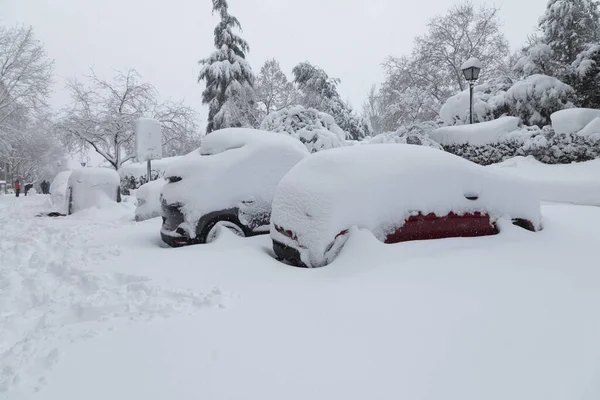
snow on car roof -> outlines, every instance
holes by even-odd
[[[229,128],[210,133],[204,140],[200,149],[195,150],[170,166],[165,173],[165,178],[180,177],[181,181],[169,183],[163,187],[162,194],[163,200],[169,204],[180,204],[185,218],[187,230],[191,237],[195,237],[195,229],[198,219],[206,213],[236,207],[243,201],[254,199],[271,203],[274,188],[285,173],[303,158],[309,155],[308,151],[302,143],[286,134],[243,128]]]
[[[321,254],[337,233],[354,225],[371,230],[381,241],[389,233],[401,226],[407,217],[416,212],[443,216],[451,212],[460,213],[484,211],[494,218],[507,217],[528,219],[539,229],[541,221],[539,201],[524,181],[488,169],[446,152],[427,147],[401,144],[375,144],[367,146],[352,146],[314,154],[300,162],[282,179],[276,190],[273,202],[271,233],[277,235],[274,224],[294,232],[302,244]],[[465,197],[476,195],[478,200],[470,200]],[[312,265],[318,265],[321,260],[313,260]]]

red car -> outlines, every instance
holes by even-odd
[[[354,226],[370,230],[381,242],[388,243],[416,240],[493,235],[498,232],[497,219],[506,218],[527,230],[534,231],[541,229],[540,201],[524,181],[506,176],[441,150],[421,146],[398,144],[375,144],[334,149],[311,155],[292,168],[277,186],[273,200],[270,232],[276,257],[297,266],[320,267],[332,261],[346,241],[349,229]]]

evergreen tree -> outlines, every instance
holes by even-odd
[[[572,85],[576,91],[579,99],[579,106],[589,108],[600,108],[600,44],[590,44],[587,49],[580,53],[572,65],[574,69],[574,76]]]
[[[372,130],[368,122],[363,121],[363,118],[359,117],[347,103],[342,100],[337,90],[337,86],[341,80],[334,78],[330,78],[325,71],[307,62],[303,62],[293,68],[294,82],[297,86],[299,93],[299,101],[301,105],[307,108],[313,108],[322,112],[332,115],[336,122],[347,134],[349,139],[360,139],[372,135]]]
[[[600,38],[600,14],[598,10],[598,2],[591,0],[549,0],[545,14],[540,20],[540,28],[543,34],[543,42],[550,46],[554,54],[554,59],[565,66],[571,64],[581,52],[585,50],[588,44],[597,42]]]
[[[253,83],[254,85],[254,75],[250,65],[244,58],[249,49],[247,42],[233,32],[233,28],[242,29],[238,19],[228,13],[228,5],[226,0],[213,0],[213,13],[218,12],[222,21],[214,28],[214,42],[216,50],[208,57],[199,61],[202,66],[199,76],[198,81],[205,80],[206,87],[202,94],[203,103],[209,106],[208,124],[206,129],[207,133],[220,129],[230,127],[251,127],[256,125],[256,116]]]

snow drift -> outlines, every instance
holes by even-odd
[[[574,133],[582,130],[596,118],[600,117],[600,110],[596,109],[580,108],[573,108],[557,111],[551,115],[552,126],[555,132],[559,134],[563,134]]]

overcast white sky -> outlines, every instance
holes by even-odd
[[[218,16],[211,16],[211,0],[0,0],[0,24],[9,25],[20,23],[34,26],[37,37],[44,42],[49,55],[55,60],[56,90],[51,103],[57,109],[65,105],[69,98],[64,92],[64,78],[83,75],[93,65],[99,75],[109,77],[113,68],[120,69],[131,67],[137,69],[145,80],[155,85],[163,99],[184,99],[205,118],[206,112],[201,104],[202,86],[197,83],[198,61],[213,51],[213,31]],[[321,66],[330,76],[341,78],[340,94],[351,102],[355,108],[359,108],[371,85],[383,79],[381,63],[388,55],[402,55],[410,52],[414,37],[426,31],[427,20],[444,12],[458,0],[229,0],[229,12],[240,20],[243,30],[242,35],[250,44],[249,61],[257,73],[266,59],[276,57],[289,78],[292,67],[303,60]],[[513,48],[518,48],[533,30],[544,11],[548,0],[496,0],[493,4],[500,7],[505,33]],[[491,4],[474,0],[474,4]]]

